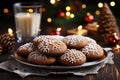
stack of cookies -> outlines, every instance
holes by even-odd
[[[26,61],[33,64],[42,65],[50,65],[56,63],[60,63],[61,65],[74,66],[82,65],[83,64],[87,61],[92,60],[96,60],[100,59],[104,57],[104,51],[102,47],[96,43],[96,41],[91,38],[83,36],[77,35],[70,35],[65,37],[61,36],[52,36],[46,35],[42,35],[38,37],[37,36],[34,40],[33,38],[33,42],[27,43],[19,47],[14,55],[15,57],[16,58],[22,61]]]

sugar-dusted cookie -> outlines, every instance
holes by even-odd
[[[85,54],[88,60],[94,60],[99,59],[104,57],[104,52],[103,48],[99,45],[94,43],[91,43],[89,44],[83,48],[82,49],[81,51]]]
[[[69,49],[64,53],[66,54],[64,54],[59,58],[59,62],[60,62],[65,65],[71,66],[75,66],[80,65],[86,62],[86,57],[82,52],[75,49]]]
[[[67,49],[67,46],[64,44],[66,43],[64,43],[60,40],[54,38],[48,37],[50,38],[46,38],[40,42],[38,46],[38,50],[39,52],[48,56],[59,56],[63,54]]]
[[[85,37],[84,36],[76,35],[71,35],[67,36],[61,40],[69,47],[67,48],[77,48],[78,49],[83,47],[87,45],[87,41]]]
[[[27,43],[25,44],[20,46],[17,50],[17,54],[21,55],[22,56],[28,56],[29,53],[33,51],[34,51],[35,47],[34,47],[33,43]]]
[[[37,50],[33,52],[31,52],[28,56],[27,62],[28,61],[30,63],[40,65],[48,65],[53,64],[56,60],[56,59],[52,57],[48,57],[43,54],[40,54]]]

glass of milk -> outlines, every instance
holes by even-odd
[[[16,3],[13,5],[14,11],[15,20],[16,28],[17,42],[20,43],[24,43],[32,41],[32,39],[39,35],[40,33],[40,27],[41,19],[42,11],[41,13],[42,5],[40,3],[30,2],[25,2],[21,3]]]

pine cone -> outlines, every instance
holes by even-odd
[[[13,36],[8,35],[10,34],[4,34],[0,36],[0,43],[3,47],[3,52],[8,52],[8,51],[12,52],[14,50],[16,42],[15,41],[15,37]]]
[[[3,48],[1,44],[0,46],[0,56],[2,54],[3,50]]]

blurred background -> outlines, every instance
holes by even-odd
[[[13,4],[17,2],[38,2],[43,4],[43,6],[42,13],[43,11],[42,17],[41,28],[43,32],[41,33],[45,34],[49,34],[51,30],[58,28],[56,27],[60,27],[64,29],[70,29],[74,27],[78,27],[80,25],[85,25],[92,22],[96,22],[100,13],[99,9],[101,8],[103,4],[101,3],[107,2],[112,12],[116,19],[118,25],[120,25],[120,5],[120,1],[118,0],[1,0],[0,3],[0,33],[7,32],[7,29],[5,29],[9,27],[12,28],[14,31],[15,29],[14,17],[13,8]],[[91,14],[93,17],[92,19],[86,20],[85,18],[87,14]],[[49,31],[45,31],[47,27]]]

